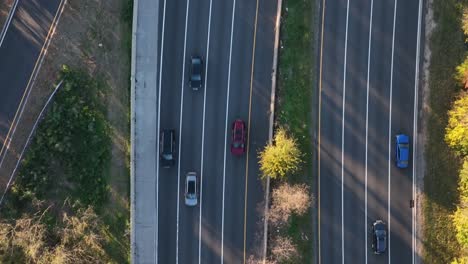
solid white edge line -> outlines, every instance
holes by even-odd
[[[67,1],[68,0],[61,0],[53,19],[51,23],[40,52],[32,70],[32,71],[19,104],[9,128],[8,132],[0,150],[0,168],[2,168],[4,160],[5,159],[11,143],[16,132],[17,127],[21,119],[33,87],[34,87],[35,82],[43,63],[52,39],[55,34],[55,31],[60,19]],[[9,186],[5,187],[5,192],[6,192]]]
[[[343,78],[342,113],[342,125],[341,152],[342,150],[341,157],[341,233],[342,239],[341,243],[342,249],[342,263],[345,264],[344,249],[344,144],[345,110],[346,88],[346,81],[347,59],[347,48],[348,32],[349,10],[349,0],[347,0],[347,4],[346,27],[345,39],[344,62]]]
[[[0,152],[0,168],[2,168],[3,163],[9,149],[14,136],[16,132],[17,127],[22,117],[30,96],[32,89],[35,85],[36,79],[40,71],[49,47],[53,37],[55,35],[55,31],[65,7],[67,0],[62,0],[58,6],[57,11],[51,23],[47,34],[44,40],[44,43],[42,47],[28,81],[12,122],[1,149]],[[4,193],[6,193],[9,187],[8,184],[5,188]],[[9,183],[10,181],[13,179],[9,179]]]
[[[416,166],[415,167],[416,159],[417,135],[418,122],[417,118],[418,104],[419,72],[420,54],[420,45],[421,29],[422,7],[422,0],[419,1],[418,20],[417,42],[416,53],[415,87],[414,96],[414,110],[413,123],[414,121],[413,128],[413,155],[412,190],[412,198],[415,203],[416,197],[415,199],[416,188],[415,184]],[[412,210],[412,263],[415,264],[415,258],[416,240],[415,235],[416,221],[415,217],[416,205],[414,202]]]
[[[395,30],[397,5],[397,0],[395,0],[394,11],[392,43],[391,71],[390,76],[390,88],[389,111],[389,119],[388,142],[388,263],[391,263],[391,146],[392,136],[391,132],[392,128],[392,103],[393,81],[394,55]]]
[[[366,97],[366,125],[365,148],[365,233],[365,246],[364,244],[365,252],[365,263],[368,264],[368,205],[368,194],[367,190],[368,186],[368,123],[369,101],[370,77],[370,66],[371,46],[372,34],[373,12],[373,0],[371,0],[370,21],[369,33],[368,50],[368,61],[367,74]]]
[[[209,60],[210,35],[211,25],[212,1],[210,0],[209,17],[208,26],[207,41],[205,71],[204,99],[203,104],[203,114],[202,131],[201,154],[200,182],[200,192],[199,227],[199,235],[198,256],[198,263],[201,264],[201,231],[202,217],[203,185],[203,172],[204,150],[205,122],[206,106],[207,80]]]
[[[30,141],[44,112],[54,96],[63,83],[62,79],[57,85],[52,93],[49,97],[38,116],[32,128],[20,154],[18,159],[17,160],[15,167],[11,174],[7,183],[7,188],[6,186],[5,190],[0,199],[0,205],[1,205],[3,201],[7,191],[18,168],[23,156],[26,149],[27,148]]]
[[[161,98],[161,94],[162,86],[161,88],[162,80],[163,61],[164,41],[165,27],[166,9],[166,0],[164,0],[163,15],[163,21],[161,38],[160,59],[159,85],[158,97],[157,124],[156,133],[157,131],[156,146],[156,209],[155,213],[156,221],[154,237],[155,245],[155,260],[154,258],[156,264],[158,263],[158,234],[159,230],[158,228],[159,206],[159,161],[160,127],[160,112]]]
[[[236,0],[234,0],[233,3],[232,13],[231,30],[230,43],[229,62],[228,71],[227,90],[226,103],[225,126],[224,152],[223,176],[223,180],[222,211],[222,217],[221,240],[221,264],[223,263],[224,259],[224,215],[225,193],[225,187],[226,165],[227,142],[228,122],[229,104],[230,90],[231,68],[232,57],[233,37],[234,28],[235,12]]]
[[[179,227],[180,205],[180,192],[179,192],[181,176],[180,174],[181,154],[182,139],[183,109],[185,81],[186,56],[187,33],[188,23],[188,19],[190,0],[187,0],[186,13],[185,27],[184,42],[184,46],[182,67],[181,90],[181,94],[179,124],[179,129],[178,152],[178,159],[177,178],[178,176],[176,193],[177,195],[177,203],[176,238],[176,264],[178,264],[178,260],[179,246],[178,248],[179,240]]]
[[[0,34],[0,47],[2,46],[6,33],[10,25],[12,19],[16,11],[17,5],[19,1],[17,0],[15,0],[15,1],[5,23]]]

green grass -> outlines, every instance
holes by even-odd
[[[34,139],[24,159],[13,188],[20,197],[25,198],[33,196],[41,200],[47,199],[58,200],[63,200],[67,197],[84,205],[91,205],[98,209],[107,198],[107,182],[105,172],[109,165],[110,151],[111,146],[109,125],[105,118],[105,107],[101,102],[101,98],[105,89],[102,82],[90,79],[86,74],[80,71],[71,70],[65,67],[61,74],[64,81],[60,89],[56,94],[48,112],[37,129]]]
[[[103,82],[91,78],[85,73],[80,71],[68,69],[61,73],[64,81],[53,102],[37,130],[34,138],[25,156],[20,170],[4,208],[2,208],[2,219],[14,219],[20,217],[24,213],[28,214],[35,213],[38,209],[30,204],[35,200],[43,201],[43,209],[49,205],[53,205],[53,209],[42,220],[51,231],[49,235],[53,236],[63,212],[73,212],[90,204],[96,209],[96,213],[103,219],[104,224],[99,227],[106,235],[106,241],[104,245],[110,263],[130,263],[129,237],[126,231],[129,230],[129,214],[128,209],[122,208],[110,211],[107,205],[109,198],[108,170],[109,166],[111,145],[109,124],[105,117],[106,108],[103,104],[105,95],[108,91]]]
[[[431,60],[429,85],[430,93],[429,102],[431,110],[428,120],[428,143],[426,147],[426,173],[424,181],[425,190],[424,213],[425,217],[424,238],[425,253],[424,257],[424,263],[449,263],[457,256],[460,249],[455,236],[455,230],[450,216],[454,211],[458,202],[458,195],[457,184],[460,161],[448,147],[444,141],[445,129],[447,122],[447,113],[459,89],[459,84],[454,80],[455,67],[463,61],[466,49],[460,22],[461,13],[460,8],[460,1],[450,0],[435,0],[433,5],[435,18],[437,25],[430,41],[432,56]]]
[[[296,175],[292,175],[287,179],[291,183],[305,183],[312,188],[312,143],[311,130],[312,118],[313,84],[315,79],[314,38],[314,16],[315,1],[309,0],[285,0],[283,3],[281,33],[282,47],[280,51],[276,117],[277,125],[285,127],[292,136],[296,138],[303,155],[304,163],[301,170]],[[294,260],[303,263],[313,258],[313,249],[312,218],[310,210],[304,216],[293,216],[287,229],[287,233],[293,240],[297,246],[301,260]]]

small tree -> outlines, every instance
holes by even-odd
[[[461,85],[466,88],[468,81],[468,55],[463,62],[463,63],[456,67],[456,71],[455,78],[460,84]]]
[[[296,246],[293,242],[291,238],[287,237],[279,236],[278,234],[272,242],[272,246],[271,251],[273,259],[281,263],[285,261],[290,261],[298,257],[298,251]]]
[[[452,109],[448,112],[449,116],[448,125],[446,128],[445,140],[450,147],[456,151],[459,155],[464,156],[468,155],[468,96],[464,95],[454,102]]]
[[[292,213],[299,215],[303,214],[307,211],[311,204],[312,199],[309,194],[308,188],[305,184],[297,185],[291,185],[284,183],[277,188],[273,190],[272,195],[272,203],[271,208],[269,212],[269,219],[273,226],[277,226],[283,224],[287,222]]]
[[[288,136],[284,128],[279,128],[276,132],[274,139],[274,144],[268,144],[259,154],[260,161],[259,162],[263,177],[269,177],[273,178],[284,177],[289,173],[292,173],[298,170],[302,155],[295,139]]]
[[[465,36],[468,36],[468,9],[466,6],[464,9],[463,7],[462,22],[461,20],[462,27],[463,33],[464,31]],[[465,42],[468,42],[468,38],[465,38]]]
[[[466,158],[460,171],[459,180],[459,186],[458,186],[460,197],[460,204],[452,217],[453,223],[455,227],[456,231],[456,237],[458,242],[464,250],[468,250],[468,160]]]

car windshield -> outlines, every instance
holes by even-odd
[[[193,181],[189,181],[188,184],[188,194],[194,194],[195,192],[195,182]]]
[[[407,143],[401,143],[399,144],[400,148],[409,148],[409,144]]]
[[[167,160],[172,160],[173,159],[173,155],[169,153],[165,154],[163,154],[163,158]]]

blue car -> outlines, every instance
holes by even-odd
[[[408,167],[409,155],[409,136],[403,134],[399,134],[397,135],[396,136],[396,164],[398,168],[406,168]]]

